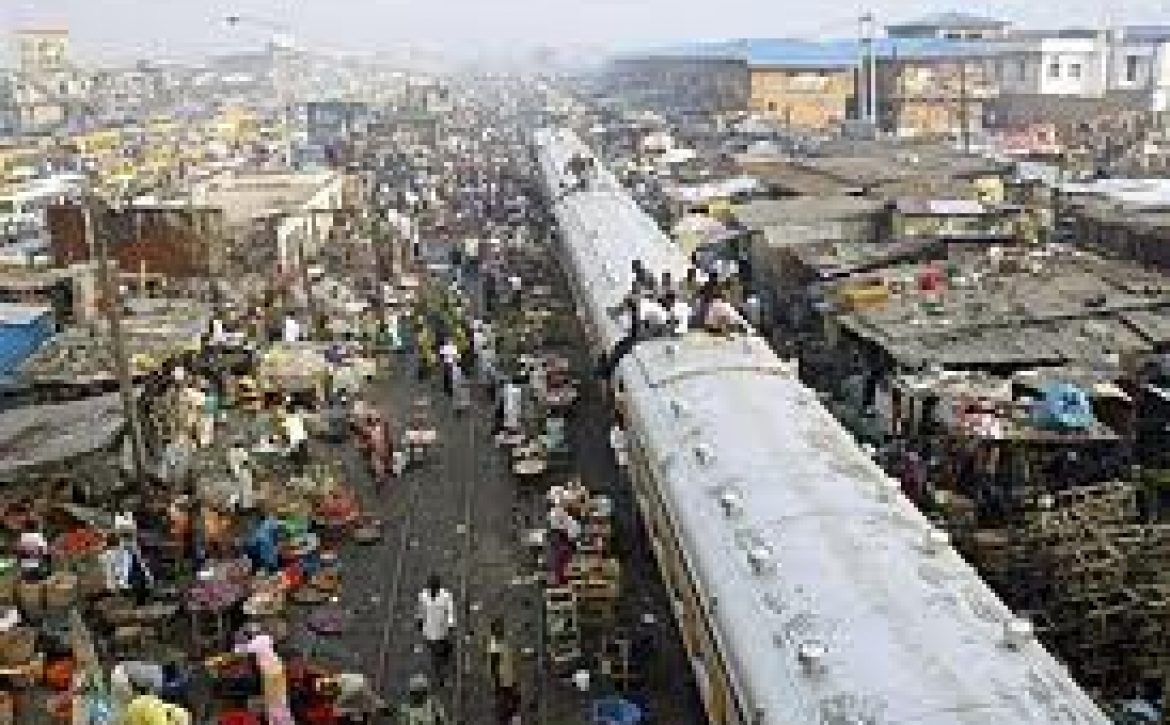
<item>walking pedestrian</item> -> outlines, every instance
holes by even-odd
[[[455,613],[453,597],[450,592],[442,588],[440,578],[436,575],[430,575],[426,588],[419,593],[419,608],[418,615],[422,634],[430,655],[432,670],[439,686],[443,686],[449,666],[453,649],[451,635],[455,625]]]
[[[283,425],[288,447],[288,458],[298,472],[303,470],[304,466],[308,464],[308,434],[303,415],[296,407],[289,403],[283,421]]]
[[[451,338],[447,338],[443,344],[439,347],[439,356],[441,360],[443,368],[443,385],[444,391],[448,396],[452,396],[454,391],[454,368],[458,364],[459,352],[458,347]]]
[[[496,718],[499,725],[518,725],[520,697],[516,675],[515,649],[507,633],[502,619],[497,618],[493,620],[490,626],[490,636],[488,644],[489,668],[494,689]]]
[[[417,674],[410,678],[407,697],[399,712],[399,725],[451,725],[451,722],[441,704],[430,691],[429,683],[425,675]]]
[[[522,416],[522,388],[519,380],[513,379],[504,386],[501,404],[502,414],[502,428],[510,432],[520,431]]]

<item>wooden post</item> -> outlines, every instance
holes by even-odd
[[[88,200],[84,207],[85,231],[89,248],[96,251],[98,264],[98,281],[101,287],[105,310],[110,330],[111,347],[122,400],[123,411],[129,429],[135,484],[140,487],[145,486],[146,458],[135,393],[121,325],[121,298],[114,284],[109,266],[107,236],[104,230],[100,233],[96,228],[99,215],[95,213],[94,200]]]

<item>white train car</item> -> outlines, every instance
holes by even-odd
[[[696,331],[682,338],[642,341],[617,366],[613,383],[630,432],[633,486],[667,586],[710,722],[720,725],[1041,725],[1109,723],[1099,708],[952,548],[797,378],[795,366],[778,359],[762,339],[750,334],[730,339]],[[685,259],[602,169],[584,191],[564,176],[566,160],[589,152],[570,131],[541,131],[535,141],[560,231],[563,258],[579,309],[599,350],[610,350],[622,333],[607,313],[630,287],[632,260],[641,259],[652,273],[685,271]]]

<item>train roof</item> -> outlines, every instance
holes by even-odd
[[[596,177],[586,190],[573,191],[571,174],[567,173],[566,166],[574,156],[594,158],[588,148],[573,133],[545,130],[537,133],[537,144],[541,151],[540,159],[548,193],[557,200],[555,210],[565,248],[572,256],[577,281],[588,293],[583,295],[592,307],[590,320],[604,320],[596,330],[606,345],[612,347],[623,333],[605,311],[618,307],[633,283],[633,262],[638,259],[656,276],[668,270],[677,281],[683,279],[689,265],[682,251],[637,204],[603,164],[595,163]]]
[[[562,199],[557,211],[561,234],[578,272],[576,280],[588,292],[584,296],[592,307],[591,319],[606,320],[599,331],[606,346],[613,346],[623,334],[619,326],[605,311],[619,307],[630,290],[633,280],[633,261],[640,260],[650,272],[657,275],[669,270],[676,281],[684,278],[688,266],[685,258],[674,243],[660,231],[656,224],[626,194],[611,192],[579,192]]]
[[[1110,721],[962,558],[947,543],[796,375],[795,365],[781,361],[761,338],[751,335],[728,338],[693,331],[684,337],[640,342],[619,366],[631,434],[648,456],[662,500],[728,666],[746,722],[762,725],[777,723],[963,725],[1103,725]],[[566,194],[556,208],[563,239],[592,320],[619,301],[628,287],[630,262],[641,257],[648,265],[685,263],[676,249],[622,191],[612,190]],[[551,194],[561,190],[557,175],[579,140],[562,134],[546,136],[542,156]],[[616,335],[616,326],[602,322],[603,334]]]
[[[658,468],[658,486],[718,632],[726,656],[734,660],[741,696],[766,723],[884,723],[1043,724],[1109,722],[1063,667],[1029,636],[1016,649],[1006,645],[1005,628],[1018,620],[953,549],[929,535],[933,527],[815,397],[758,337],[729,340],[696,333],[676,342],[656,341],[640,345],[621,368],[632,408],[637,411],[644,443]]]

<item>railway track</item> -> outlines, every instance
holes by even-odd
[[[394,523],[398,535],[388,543],[394,548],[380,596],[384,604],[380,618],[374,682],[378,691],[394,697],[402,690],[409,675],[402,671],[402,663],[418,661],[418,671],[429,671],[425,662],[416,656],[421,637],[414,626],[416,598],[431,573],[438,573],[455,599],[456,625],[453,634],[453,661],[446,687],[439,693],[455,723],[478,723],[468,691],[474,686],[474,620],[477,614],[472,576],[475,567],[476,497],[481,446],[478,436],[483,432],[476,419],[482,412],[473,406],[461,416],[454,415],[445,396],[428,385],[420,391],[414,381],[399,382],[392,405],[402,411],[411,399],[424,396],[430,398],[433,421],[440,431],[439,449],[430,452],[428,460],[411,468],[403,478],[391,485],[406,486],[399,493],[403,506]],[[453,503],[458,509],[455,517],[449,516]],[[455,552],[454,561],[449,560],[448,552]]]
[[[452,715],[455,723],[473,723],[466,718],[467,705],[465,697],[466,686],[474,654],[474,632],[472,620],[476,613],[472,600],[471,579],[474,557],[474,544],[477,528],[473,519],[475,510],[477,458],[477,447],[475,417],[477,413],[473,406],[464,415],[467,431],[467,447],[466,456],[462,458],[466,469],[461,479],[463,486],[462,509],[463,520],[460,531],[462,547],[457,578],[457,600],[461,613],[457,623],[455,690],[452,702]]]
[[[382,594],[386,607],[380,635],[374,683],[377,691],[383,693],[391,691],[387,678],[391,652],[394,642],[394,631],[397,619],[402,613],[398,606],[402,593],[403,579],[411,547],[411,541],[421,489],[421,476],[418,471],[412,471],[406,478],[408,486],[406,512],[401,522],[398,542],[391,574],[387,581]]]

